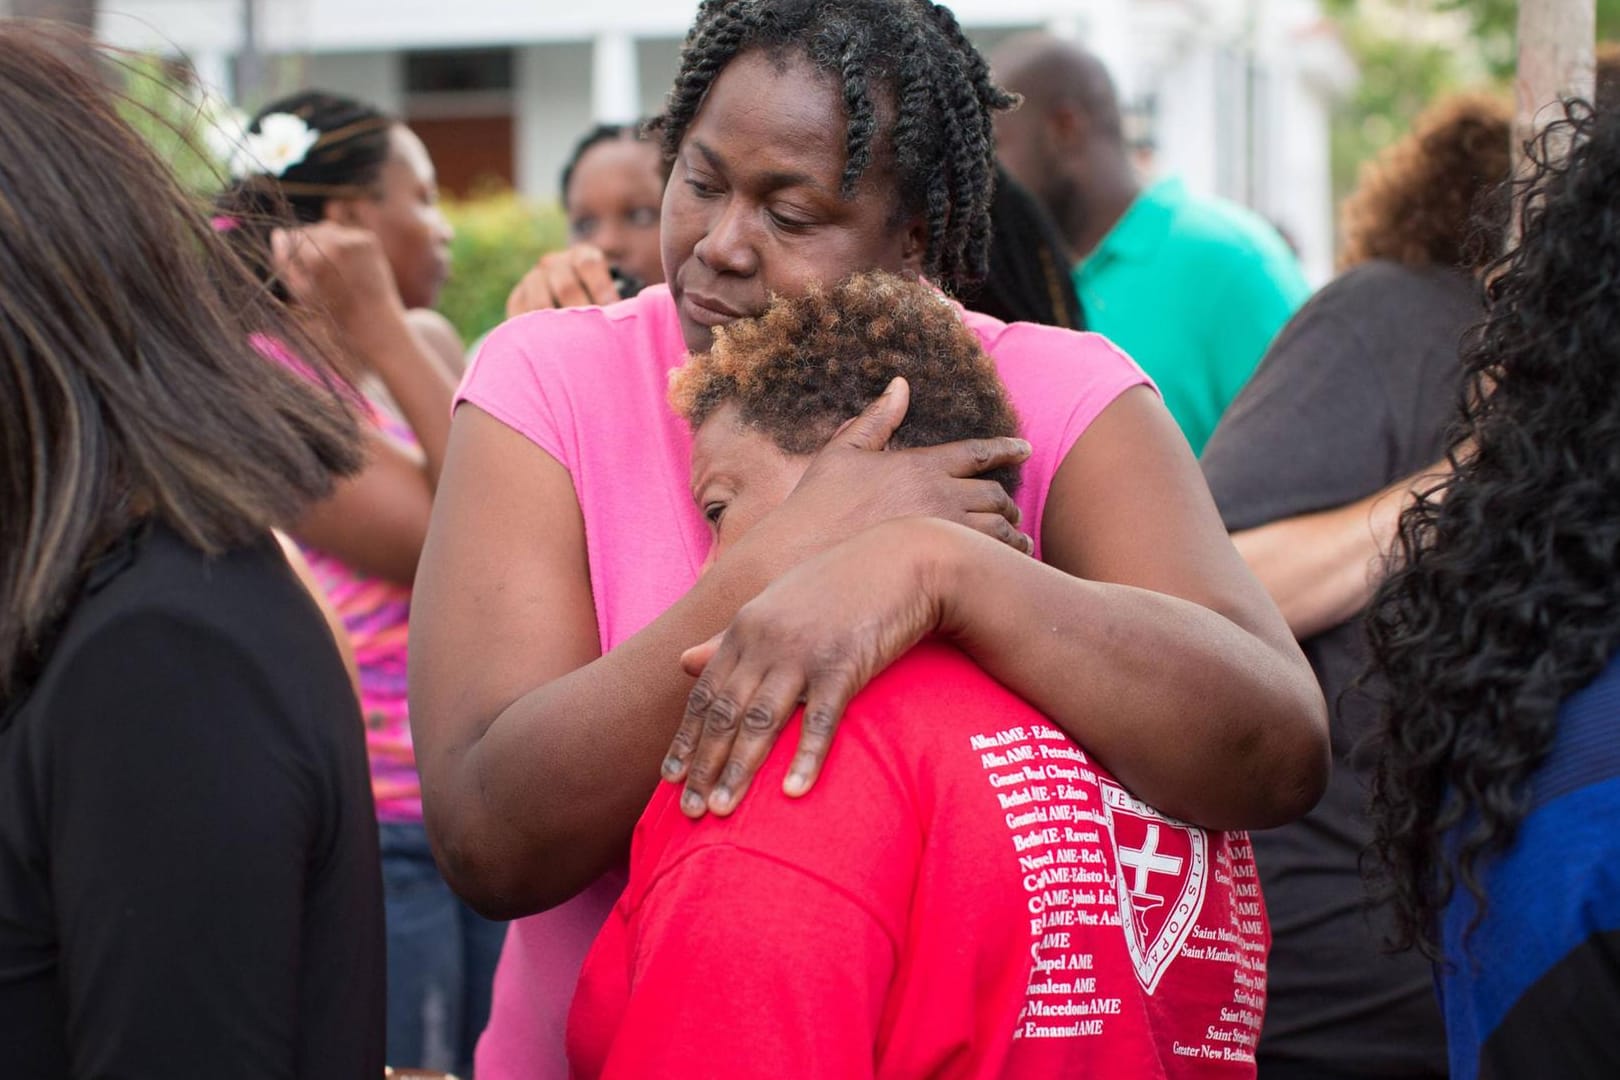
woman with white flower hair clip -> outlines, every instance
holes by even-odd
[[[321,92],[305,92],[267,105],[227,148],[232,183],[216,202],[215,227],[248,252],[254,264],[275,266],[278,291],[337,341],[341,374],[355,386],[370,420],[370,459],[365,469],[304,515],[291,531],[348,631],[357,660],[383,857],[389,960],[388,1058],[391,1065],[466,1071],[482,1024],[505,925],[484,921],[461,903],[439,876],[427,844],[406,703],[406,643],[411,588],[446,444],[459,343],[448,323],[431,310],[448,271],[449,228],[438,208],[434,167],[421,141],[402,123],[363,103]],[[267,341],[263,350],[298,369],[303,362]]]

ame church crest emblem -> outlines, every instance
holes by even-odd
[[[1209,867],[1209,840],[1204,831],[1164,816],[1105,777],[1098,777],[1115,848],[1120,914],[1136,973],[1146,992],[1152,994],[1171,962],[1179,954],[1201,912],[1207,890]]]

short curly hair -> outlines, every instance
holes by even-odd
[[[696,429],[724,403],[737,403],[743,423],[762,433],[787,455],[816,453],[845,421],[873,402],[895,377],[906,377],[911,389],[910,407],[889,445],[896,448],[932,446],[961,439],[1019,435],[1020,425],[993,363],[952,303],[926,284],[881,272],[868,272],[829,287],[817,285],[800,298],[775,297],[764,315],[719,327],[712,350],[694,355],[671,375],[670,403]],[[984,473],[1012,493],[1019,481],[1016,465]]]
[[[1372,259],[1385,259],[1411,267],[1441,266],[1476,273],[1500,255],[1505,243],[1509,208],[1503,185],[1511,176],[1511,104],[1496,95],[1473,93],[1447,97],[1430,106],[1417,118],[1411,131],[1362,167],[1356,190],[1343,203],[1340,223],[1344,246],[1340,261],[1341,270]]]

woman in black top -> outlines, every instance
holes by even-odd
[[[323,392],[257,355],[251,337],[269,334],[317,356],[216,237],[143,142],[119,120],[82,47],[17,27],[0,27],[0,1069],[8,1077],[376,1077],[382,1074],[383,958],[376,836],[358,711],[329,632],[268,533],[358,465],[357,434],[337,392]]]

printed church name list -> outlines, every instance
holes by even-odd
[[[1130,971],[1098,970],[1092,946],[1100,933],[1125,936],[1144,986],[1151,992],[1166,966],[1178,958],[1233,967],[1233,997],[1217,1016],[1198,1019],[1197,1038],[1176,1041],[1171,1049],[1179,1056],[1252,1063],[1264,1005],[1264,950],[1259,891],[1246,841],[1235,849],[1238,863],[1218,844],[1208,871],[1236,900],[1240,932],[1200,925],[1198,905],[1205,898],[1201,886],[1189,900],[1189,873],[1203,873],[1203,861],[1188,869],[1186,857],[1159,850],[1160,825],[1147,824],[1144,842],[1134,847],[1116,835],[1115,810],[1160,823],[1166,820],[1093,771],[1087,755],[1053,727],[1033,724],[972,736],[969,743],[1001,808],[1027,896],[1033,967],[1015,1037],[1034,1039],[1102,1036],[1123,1007],[1119,989],[1108,980],[1128,976]],[[1182,902],[1175,915],[1188,925],[1178,938],[1169,919],[1156,936],[1145,931],[1141,911],[1164,905],[1163,887],[1181,888]],[[1126,917],[1135,917],[1134,935],[1123,924]]]

